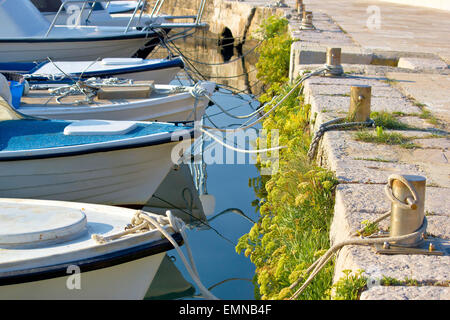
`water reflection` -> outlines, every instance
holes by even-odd
[[[225,28],[223,36],[216,35],[205,31],[198,31],[187,37],[180,38],[173,41],[170,45],[173,52],[179,49],[182,53],[185,60],[185,63],[192,74],[198,73],[198,78],[210,80],[219,83],[224,87],[228,87],[237,91],[249,94],[256,94],[262,89],[256,77],[256,70],[255,65],[258,59],[258,55],[255,49],[259,42],[255,40],[247,39],[244,43],[240,43],[229,34],[228,35]],[[152,52],[148,58],[166,58],[169,54],[167,49],[160,46]]]
[[[254,276],[255,266],[244,256],[236,253],[235,246],[239,238],[248,232],[258,218],[258,214],[252,206],[252,202],[255,198],[253,191],[249,186],[249,181],[259,175],[257,169],[247,158],[244,164],[225,164],[230,151],[228,150],[222,154],[223,161],[198,166],[193,170],[194,174],[193,182],[202,195],[206,193],[215,197],[215,210],[205,215],[208,227],[203,228],[193,227],[186,232],[200,278],[204,286],[220,299],[254,299],[254,286],[251,280]],[[222,89],[213,95],[214,100],[234,114],[248,114],[253,112],[259,105],[252,95],[259,92],[255,69],[257,55],[254,51],[255,42],[248,41],[240,48],[224,36],[221,42],[218,37],[209,33],[197,32],[192,37],[176,40],[174,43],[189,61],[187,64],[190,71],[211,81],[221,84]],[[198,288],[192,280],[176,251],[172,250],[166,253],[174,258],[174,262],[165,260],[147,294],[146,299],[201,299]],[[243,123],[226,115],[214,104],[207,108],[204,124],[209,126],[234,127]],[[167,56],[167,50],[159,48],[149,58],[161,58]],[[203,151],[213,144],[213,140],[205,140],[202,145]],[[183,83],[187,79],[182,72],[177,81]],[[250,148],[250,140],[238,148]],[[230,90],[241,92],[241,94],[231,94]],[[237,154],[232,153],[233,159],[237,159]],[[186,253],[185,245],[180,248]],[[199,176],[200,171],[203,176]]]
[[[178,299],[186,297],[192,297],[195,293],[195,287],[189,282],[188,282],[177,268],[173,262],[174,258],[170,257],[166,254],[145,296],[144,300],[169,300]]]

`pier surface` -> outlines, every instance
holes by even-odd
[[[289,7],[283,7],[286,16],[289,20],[292,37],[299,40],[292,45],[290,75],[292,82],[300,73],[324,66],[326,47],[337,47],[342,49],[344,77],[314,77],[306,81],[304,87],[305,101],[311,104],[311,115],[315,117],[313,129],[317,130],[321,123],[347,115],[350,104],[350,87],[354,85],[370,85],[372,89],[371,111],[383,111],[396,114],[398,120],[410,126],[407,130],[385,130],[385,132],[399,132],[402,136],[411,137],[411,147],[363,142],[355,140],[355,131],[330,131],[325,133],[319,146],[318,157],[319,164],[335,172],[339,182],[336,193],[335,211],[330,236],[333,245],[347,238],[356,230],[360,229],[363,221],[375,219],[391,208],[391,204],[383,190],[389,176],[394,173],[421,175],[427,178],[425,211],[428,222],[427,235],[445,254],[441,256],[400,254],[392,255],[378,254],[373,246],[347,246],[340,250],[336,260],[334,282],[342,278],[344,270],[363,270],[369,281],[367,289],[361,294],[361,299],[421,299],[450,300],[450,258],[449,254],[450,236],[450,160],[448,129],[450,114],[450,32],[450,11],[440,10],[373,0],[305,0],[306,11],[313,11],[313,30],[300,30],[300,23],[295,14],[295,1],[284,1]],[[395,286],[381,285],[383,277],[398,280]],[[269,2],[248,0],[242,2],[264,7]],[[381,230],[387,231],[390,223],[388,218],[379,224]]]

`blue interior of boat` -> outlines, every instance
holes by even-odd
[[[36,62],[6,62],[0,63],[0,70],[2,71],[26,73],[33,73],[47,63],[49,62],[47,61],[46,61],[38,63]]]
[[[176,67],[184,68],[184,64],[181,58],[174,58],[169,60],[164,60],[160,62],[141,65],[136,65],[106,70],[92,71],[85,71],[83,74],[83,78],[96,77],[103,77],[119,75],[134,72],[157,70]],[[17,72],[29,75],[37,71],[50,61],[44,61],[39,63],[33,62],[22,62],[0,63],[0,71],[13,72]],[[47,78],[40,76],[31,76],[29,80],[40,81],[48,80]],[[81,73],[75,73],[71,75],[75,78],[81,76]],[[72,81],[69,78],[68,81]]]
[[[150,122],[148,123],[138,123],[137,127],[125,134],[109,135],[64,135],[64,128],[73,122],[61,120],[9,120],[5,121],[0,121],[0,153],[3,151],[18,151],[43,149],[82,145],[106,142],[153,135],[159,133],[167,132],[170,133],[185,129],[191,129],[192,127],[167,123]]]

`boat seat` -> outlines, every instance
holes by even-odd
[[[105,58],[100,62],[104,65],[132,65],[143,64],[144,62],[145,61],[141,58]]]
[[[120,121],[98,120],[81,120],[72,123],[64,128],[64,135],[118,135],[125,134],[131,131],[137,127],[137,122],[131,121]]]

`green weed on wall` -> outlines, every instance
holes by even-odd
[[[337,183],[332,173],[309,162],[307,153],[311,139],[309,128],[310,106],[303,102],[298,89],[273,113],[264,120],[263,126],[270,134],[271,129],[279,129],[279,145],[288,146],[279,151],[279,170],[271,175],[264,175],[251,180],[250,184],[254,189],[257,198],[253,204],[260,213],[260,218],[250,231],[239,239],[236,251],[245,254],[256,267],[255,280],[255,298],[260,299],[285,299],[290,297],[297,288],[290,290],[289,286],[305,273],[306,269],[329,248],[329,231],[334,205],[334,190]],[[289,50],[292,42],[287,31],[287,20],[273,16],[264,23],[261,31],[267,39],[259,49],[260,57],[258,64],[258,78],[268,87],[260,102],[270,101],[273,96],[286,93],[292,88],[287,84],[289,67]],[[332,282],[333,264],[329,263],[301,295],[298,299],[327,299]],[[257,159],[257,166],[259,170],[271,164]]]

